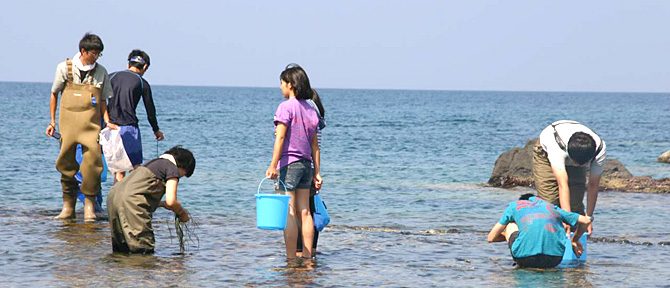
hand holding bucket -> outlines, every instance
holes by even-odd
[[[257,224],[257,228],[265,230],[284,230],[286,226],[286,222],[288,213],[290,196],[285,194],[287,194],[286,186],[281,180],[277,179],[284,187],[284,194],[269,193],[260,193],[261,186],[265,180],[270,178],[263,178],[259,184],[256,196]]]

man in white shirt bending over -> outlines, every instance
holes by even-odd
[[[538,141],[534,147],[533,160],[533,175],[536,188],[540,197],[548,202],[558,205],[565,210],[588,216],[593,216],[596,204],[600,180],[606,156],[606,148],[605,143],[597,134],[587,127],[575,121],[561,120],[553,123],[545,128],[541,133]],[[583,201],[585,191],[587,191],[587,203],[586,212]],[[589,224],[587,231],[590,235],[593,226]],[[587,171],[590,171],[588,178],[587,183]]]

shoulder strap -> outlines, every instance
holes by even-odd
[[[73,83],[73,72],[72,65],[73,67],[72,61],[68,58],[66,59],[67,69],[67,82],[72,83]]]

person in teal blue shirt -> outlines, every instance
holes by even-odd
[[[537,268],[549,268],[557,266],[561,261],[565,251],[565,241],[566,233],[562,223],[570,225],[575,232],[572,241],[573,248],[577,256],[581,255],[582,247],[579,240],[586,228],[592,221],[593,217],[580,215],[576,213],[564,211],[559,207],[531,194],[523,194],[518,201],[510,202],[500,219],[491,230],[488,236],[488,243],[507,241],[512,256],[518,267]]]

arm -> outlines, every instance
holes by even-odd
[[[586,229],[591,225],[592,221],[592,217],[584,216],[580,214],[578,219],[572,240],[573,252],[579,257],[583,253],[583,248],[579,240],[582,236]]]
[[[278,121],[275,133],[276,133],[275,137],[275,141],[273,149],[273,153],[271,162],[266,172],[266,177],[273,179],[277,179],[278,175],[276,168],[281,157],[284,141],[287,131],[287,125]]]
[[[101,113],[103,117],[103,119],[107,127],[108,127],[111,129],[119,129],[119,126],[110,122],[109,114],[107,108],[106,99],[103,99],[100,104]]]
[[[503,233],[505,230],[507,225],[501,225],[500,223],[496,223],[492,228],[488,235],[487,239],[489,243],[498,242],[502,242],[506,240],[505,235],[504,237]]]
[[[50,122],[45,131],[47,136],[52,136],[55,131],[56,122],[55,117],[57,109],[58,101],[58,94],[64,89],[67,79],[67,66],[65,62],[61,62],[57,67],[51,89],[50,102],[49,106],[50,112]]]
[[[573,241],[579,241],[579,240],[585,231],[586,230],[585,228],[592,223],[592,218],[589,216],[579,215],[579,217],[576,226],[573,238]]]
[[[145,84],[144,89],[142,93],[142,97],[145,108],[147,113],[147,117],[150,124],[154,133],[156,140],[161,141],[164,139],[164,135],[162,131],[160,131],[157,121],[155,105],[154,105],[151,88],[148,82],[143,79],[140,80]]]
[[[102,91],[100,104],[100,110],[103,120],[107,127],[114,130],[119,129],[118,125],[111,123],[107,107],[107,99],[113,96],[113,92],[111,88],[111,83],[110,79],[109,74],[105,73],[104,76]]]
[[[189,213],[181,204],[177,199],[178,178],[169,178],[166,183],[166,193],[165,208],[173,211],[177,215],[178,215],[181,222],[185,222],[189,221]]]
[[[557,181],[558,185],[559,203],[560,208],[568,212],[571,212],[570,199],[570,191],[568,181],[568,175],[566,169],[556,169],[552,166],[552,171]]]
[[[589,181],[587,189],[587,206],[586,215],[593,216],[595,209],[598,194],[599,186],[601,175],[589,175]],[[588,233],[591,234],[592,232],[592,224],[589,224],[587,228]]]
[[[315,187],[317,190],[321,189],[322,183],[323,183],[322,178],[320,174],[320,148],[318,144],[318,133],[315,133],[314,137],[313,137],[311,145],[312,151],[312,156],[314,168],[314,174],[313,179]]]
[[[55,130],[55,124],[56,126],[55,117],[57,106],[58,96],[58,92],[51,92],[50,99],[49,107],[50,113],[50,122],[47,127],[45,132],[47,136],[52,136]]]

